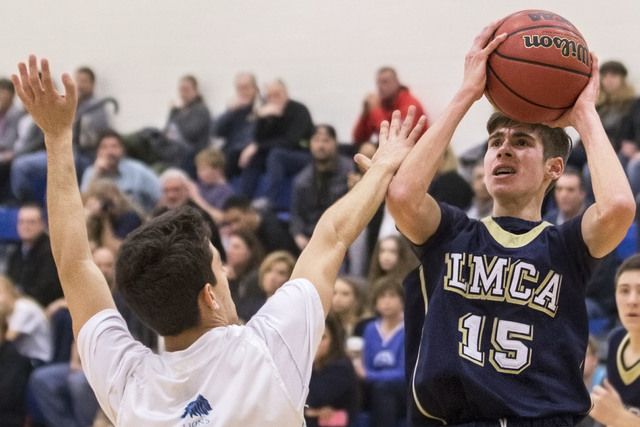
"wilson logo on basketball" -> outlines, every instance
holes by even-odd
[[[556,36],[552,37],[547,35],[524,35],[523,38],[525,48],[555,48],[560,50],[563,57],[573,57],[587,66],[589,66],[590,55],[587,47],[573,40]]]

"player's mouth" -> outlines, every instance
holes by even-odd
[[[493,176],[498,176],[511,175],[516,173],[515,169],[512,167],[502,166],[498,166],[500,167],[496,167],[493,171]]]

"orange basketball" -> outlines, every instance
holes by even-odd
[[[511,14],[505,18],[493,35],[507,33],[507,37],[488,58],[487,69],[486,95],[493,105],[510,118],[527,123],[548,123],[558,118],[573,105],[589,80],[591,73],[591,60],[587,44],[580,32],[566,19],[552,12],[537,10],[525,10]]]

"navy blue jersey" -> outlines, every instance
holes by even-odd
[[[442,219],[436,232],[424,245],[416,247],[422,265],[405,278],[405,305],[407,376],[410,386],[409,412],[414,426],[448,425],[486,420],[559,417],[578,420],[590,410],[590,399],[582,378],[582,366],[588,341],[588,324],[584,300],[585,288],[595,260],[590,257],[581,233],[581,216],[556,227],[547,222],[532,222],[506,217],[479,221],[470,219],[460,210],[441,203]]]
[[[629,366],[624,363],[623,354],[630,342],[627,332],[623,327],[615,330],[610,334],[608,355],[607,360],[607,377],[610,383],[619,394],[626,407],[632,412],[640,417],[640,360]]]

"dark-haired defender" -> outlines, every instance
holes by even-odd
[[[85,373],[106,415],[117,425],[179,426],[208,424],[214,426],[300,426],[314,355],[322,334],[325,316],[330,307],[335,279],[347,248],[363,229],[381,202],[393,175],[420,133],[426,117],[412,130],[413,110],[402,124],[398,112],[390,125],[383,125],[380,136],[380,147],[371,160],[361,155],[355,160],[370,167],[360,183],[325,213],[295,267],[291,278],[244,327],[236,325],[237,316],[219,255],[211,245],[201,219],[186,208],[172,211],[153,220],[134,233],[123,243],[117,265],[117,283],[127,302],[148,325],[165,337],[167,352],[159,356],[134,341],[117,311],[104,278],[91,259],[80,197],[75,176],[71,143],[71,125],[76,102],[74,84],[68,73],[62,76],[66,94],[62,97],[54,89],[47,60],[41,60],[42,80],[38,76],[36,57],[31,56],[27,65],[19,63],[20,76],[12,76],[18,94],[36,122],[44,131],[48,154],[48,202],[52,248],[72,318]]]
[[[575,425],[590,409],[590,399],[583,382],[581,365],[587,348],[588,326],[584,300],[585,287],[594,259],[605,256],[619,244],[634,218],[635,203],[626,178],[603,129],[594,105],[598,87],[597,60],[593,55],[593,76],[573,108],[550,126],[520,123],[497,114],[490,119],[488,150],[484,159],[486,187],[494,199],[492,216],[481,221],[469,219],[464,212],[433,200],[426,192],[436,170],[436,161],[442,156],[459,122],[477,99],[481,98],[485,87],[487,57],[505,37],[504,33],[489,41],[499,23],[491,24],[479,34],[466,58],[463,85],[441,116],[427,131],[401,165],[388,190],[387,205],[399,229],[415,244],[423,266],[406,278],[406,310],[407,374],[410,387],[410,416],[414,426],[456,425],[473,426],[534,426]],[[582,138],[588,157],[597,202],[581,214],[557,227],[541,221],[541,208],[544,195],[563,171],[571,141],[560,127],[573,126]]]

